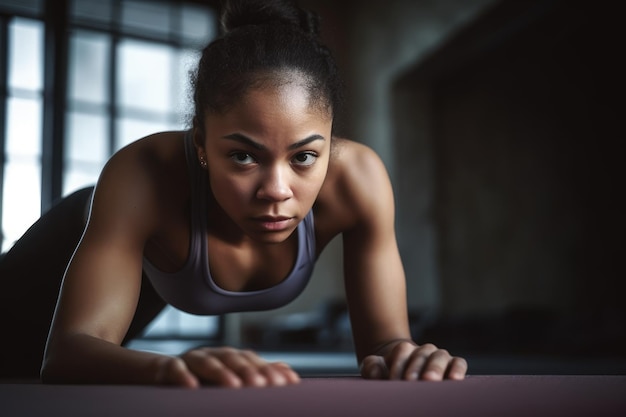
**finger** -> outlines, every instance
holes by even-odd
[[[157,384],[168,384],[180,386],[188,388],[196,388],[200,385],[198,379],[191,373],[182,359],[175,357],[173,358],[164,358],[164,360],[160,360],[159,367],[156,378]]]
[[[184,355],[184,359],[192,373],[201,379],[206,382],[228,387],[237,388],[242,386],[243,382],[239,376],[223,363],[220,359],[204,350],[195,350]]]
[[[260,372],[259,367],[259,361],[254,358],[255,354],[251,352],[239,351],[234,349],[226,348],[220,350],[217,354],[220,359],[226,367],[227,367],[240,378],[245,386],[260,387],[268,385],[267,377]]]
[[[299,375],[287,364],[282,362],[272,362],[267,364],[259,370],[268,378],[269,384],[274,385],[285,385],[299,383],[300,379]]]
[[[361,363],[361,374],[363,378],[370,379],[387,379],[389,374],[387,366],[383,357],[376,355],[370,355],[365,357]]]
[[[432,354],[439,349],[433,344],[427,343],[414,349],[406,363],[403,372],[402,378],[406,380],[418,380],[422,371]]]
[[[242,354],[250,363],[251,365],[255,367],[257,372],[264,377],[267,385],[274,386],[282,386],[292,382],[293,381],[299,381],[299,377],[290,369],[288,365],[280,362],[270,363],[256,354],[255,352],[248,350],[243,350]]]
[[[286,363],[282,362],[273,362],[272,366],[282,371],[289,383],[293,384],[298,383],[301,381],[299,374],[291,368],[291,366]]]
[[[405,374],[405,369],[409,360],[416,349],[415,343],[403,342],[396,345],[386,357],[386,364],[389,369],[389,379],[403,379]]]
[[[468,367],[467,361],[465,359],[458,357],[453,357],[451,362],[449,364],[447,374],[447,378],[453,380],[463,380],[466,375]]]
[[[431,354],[424,366],[421,373],[421,379],[431,381],[441,381],[445,376],[449,364],[451,360],[451,357],[447,351],[443,349],[440,349]]]

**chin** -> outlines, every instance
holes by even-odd
[[[251,231],[247,233],[250,238],[257,242],[265,244],[280,244],[286,241],[296,233],[297,235],[297,227],[292,229],[287,230],[275,231]]]
[[[252,238],[256,241],[260,243],[269,244],[280,244],[285,242],[294,233],[292,232],[290,233],[283,232],[279,233],[258,233],[253,235]]]

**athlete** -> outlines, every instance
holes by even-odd
[[[343,245],[344,279],[356,354],[363,378],[415,380],[464,379],[468,363],[431,344],[419,344],[411,339],[407,315],[405,277],[395,238],[393,194],[388,175],[379,157],[366,146],[334,135],[333,127],[341,103],[340,82],[334,59],[319,39],[317,17],[287,1],[231,1],[225,5],[222,20],[225,33],[204,49],[193,80],[195,109],[192,126],[185,132],[161,132],[141,139],[120,150],[107,162],[93,192],[68,197],[55,212],[58,217],[71,209],[82,234],[73,241],[58,278],[44,268],[37,279],[57,282],[63,277],[40,373],[45,383],[170,384],[192,388],[206,383],[228,387],[289,385],[299,382],[299,376],[286,364],[265,361],[252,351],[229,347],[193,349],[177,356],[129,350],[123,344],[137,333],[168,303],[195,314],[217,314],[275,308],[291,301],[306,287],[318,256],[332,239],[341,234]],[[45,217],[28,237],[28,242],[44,242]],[[17,264],[17,254],[8,253],[5,261]],[[60,245],[55,236],[48,236],[48,245]],[[89,209],[83,225],[85,203]]]

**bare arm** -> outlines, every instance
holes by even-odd
[[[86,230],[66,272],[48,340],[41,376],[44,382],[91,382],[110,383],[117,382],[154,383],[159,368],[167,358],[132,351],[120,347],[134,313],[140,290],[143,247],[154,221],[154,214],[150,209],[150,187],[139,167],[132,164],[132,155],[115,156],[106,166],[96,188],[91,212]]]
[[[66,272],[48,340],[41,375],[42,381],[48,383],[151,384],[171,384],[193,388],[205,382],[229,387],[279,385],[298,382],[299,376],[283,363],[268,363],[252,352],[228,348],[207,348],[193,349],[177,357],[131,350],[121,346],[136,309],[141,285],[143,251],[147,240],[167,217],[159,212],[163,199],[158,197],[165,186],[155,178],[160,177],[141,165],[149,156],[135,150],[118,153],[105,167],[97,185],[86,230]],[[150,159],[148,166],[155,166],[155,161]]]
[[[414,379],[418,378],[436,380],[444,378],[460,379],[464,377],[467,367],[465,360],[450,356],[448,352],[431,344],[419,345],[411,340],[407,312],[405,276],[396,241],[394,219],[394,200],[391,186],[385,169],[379,158],[368,148],[357,150],[357,155],[349,165],[351,173],[347,177],[351,188],[350,205],[357,222],[343,234],[345,281],[357,357],[364,377],[371,378]]]

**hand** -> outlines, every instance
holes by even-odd
[[[460,380],[464,379],[467,369],[467,362],[461,357],[452,357],[445,349],[439,349],[433,344],[416,345],[407,340],[399,342],[383,355],[370,355],[364,358],[361,364],[361,374],[364,378],[371,379],[414,380],[419,379],[433,381],[439,381],[443,379]]]
[[[192,388],[198,387],[201,383],[205,383],[234,388],[247,387],[281,386],[298,383],[301,379],[287,364],[280,362],[268,362],[261,358],[254,352],[247,350],[240,350],[228,347],[216,348],[207,347],[190,350],[179,357],[169,358],[161,364],[159,374],[157,378],[158,383],[171,384]]]

